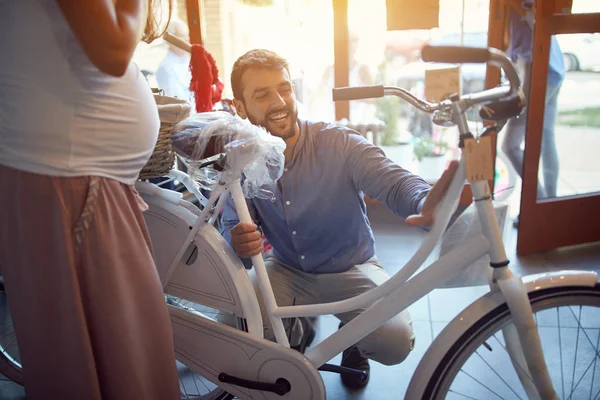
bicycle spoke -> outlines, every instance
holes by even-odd
[[[4,339],[6,337],[14,333],[14,331],[13,325],[11,324],[9,325],[11,326],[6,328],[13,328],[13,329],[10,329],[9,333],[4,333],[4,330],[0,337],[0,341]]]
[[[572,398],[571,397],[573,396],[574,390],[576,390],[579,385],[579,384],[583,379],[587,373],[587,371],[591,368],[594,363],[594,361],[591,361],[590,363],[583,373],[583,374],[571,392],[567,400]],[[593,381],[592,379],[592,383],[593,385]]]
[[[590,346],[594,347],[593,342],[588,335],[578,319],[576,318],[574,313],[571,308],[570,306],[569,309],[575,318],[576,322],[577,320],[578,328],[581,328],[582,331],[587,340],[590,345]],[[595,348],[595,356],[596,358],[600,358],[600,351],[596,346]]]
[[[573,386],[575,382],[575,371],[577,363],[577,356],[579,339],[580,331],[580,327],[579,320],[581,318],[581,314],[582,306],[579,306],[579,319],[576,318],[577,322],[578,320],[577,334],[576,339],[573,369],[571,385],[571,390],[569,398],[570,399],[574,390]]]
[[[472,379],[480,385],[496,396],[501,399],[505,399],[504,398],[494,391],[477,379],[465,371],[461,369],[460,371]]]
[[[474,398],[470,396],[464,395],[466,394],[459,393],[453,390],[449,390],[449,392],[465,398],[475,400],[479,400],[475,398]]]
[[[572,307],[568,307],[568,308],[577,323],[578,330],[577,341],[578,343],[580,329],[582,331],[587,340],[590,345],[594,350],[594,362],[600,357],[600,351],[598,348],[598,343],[595,347],[591,339],[581,324],[581,307],[580,305],[579,319],[575,314]],[[577,343],[576,348],[575,357],[577,357]],[[570,396],[572,396],[574,388],[572,388]],[[574,373],[573,375],[573,379],[572,386],[574,382]],[[593,379],[591,384],[593,386]],[[575,364],[574,367],[575,369]],[[586,371],[587,373],[587,368]]]
[[[530,375],[529,371],[524,369],[519,363],[516,363],[516,364],[520,371],[524,373],[531,383],[533,383],[533,380],[531,376]],[[493,335],[494,338],[505,351],[510,358],[510,353],[509,353],[507,348],[502,344],[496,336],[496,334]],[[514,362],[513,365],[515,365]]]
[[[593,362],[594,364],[593,370],[592,373],[592,377],[590,387],[590,400],[591,400],[592,396],[593,385],[595,376],[595,373],[597,361],[597,357],[595,357]],[[596,350],[600,344],[600,329],[599,329],[597,341],[596,346]]]
[[[492,371],[514,394],[521,400],[523,400],[514,390],[498,373],[480,354],[479,351],[476,351],[476,353],[481,359]]]
[[[561,332],[560,316],[559,307],[556,308],[557,314],[557,322],[558,322],[557,326],[559,342],[560,365],[561,375],[562,399],[563,397],[563,400],[565,396],[564,385],[564,378],[563,359]]]
[[[572,309],[572,307],[568,307],[577,323],[577,337],[575,351],[575,362],[573,368],[573,376],[571,392],[569,395],[569,399],[573,396],[574,392],[583,379],[588,370],[594,365],[592,378],[590,386],[590,399],[595,375],[595,366],[597,361],[600,356],[600,351],[598,348],[599,343],[597,342],[596,347],[581,324],[581,310],[582,306],[580,306],[579,317],[577,317]],[[576,365],[578,344],[580,332],[584,332],[583,333],[591,347],[594,349],[594,358],[583,373],[581,377],[577,382],[575,385],[575,370]],[[600,331],[598,339],[600,340]],[[561,367],[562,365],[562,356],[561,358]],[[563,399],[564,397],[564,390],[563,392]]]

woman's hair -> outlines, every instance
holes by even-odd
[[[149,43],[163,35],[166,31],[172,16],[173,7],[172,0],[148,0],[148,15],[142,40]],[[163,19],[166,14],[166,21]]]
[[[233,66],[231,74],[231,86],[234,98],[243,102],[243,88],[241,82],[242,76],[247,69],[254,68],[262,68],[279,70],[284,69],[289,73],[289,64],[287,60],[271,51],[262,49],[255,49],[247,52],[237,59]]]

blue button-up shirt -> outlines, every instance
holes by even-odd
[[[367,216],[363,193],[386,204],[397,215],[404,217],[419,212],[430,187],[425,181],[387,159],[381,149],[371,144],[359,134],[349,129],[330,124],[304,121],[300,121],[300,133],[292,158],[287,163],[272,200],[252,199],[247,201],[252,217],[257,221],[273,248],[274,255],[285,264],[302,271],[313,273],[327,273],[342,272],[373,257],[375,253],[374,236]],[[223,236],[231,243],[231,230],[239,221],[231,198],[228,199],[221,219]]]

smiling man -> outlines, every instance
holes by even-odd
[[[369,143],[355,131],[332,124],[299,120],[294,89],[286,60],[269,50],[250,50],[234,63],[231,78],[234,100],[239,116],[265,128],[273,135],[280,137],[286,142],[284,173],[271,200],[257,199],[248,200],[248,205],[256,225],[240,223],[231,199],[227,202],[222,218],[222,233],[247,265],[250,257],[263,251],[259,225],[274,249],[266,257],[265,262],[278,306],[340,301],[360,294],[383,283],[389,278],[375,256],[374,237],[367,216],[363,193],[382,202],[412,225],[429,226],[433,220],[433,211],[447,189],[457,164],[453,163],[433,188],[420,178],[387,159],[381,149]],[[355,345],[343,351],[342,366],[369,371],[368,358],[387,365],[399,364],[407,357],[414,345],[414,335],[409,314],[405,310]],[[341,374],[345,386],[356,389],[364,387],[368,383],[354,375]],[[352,319],[363,310],[357,310],[337,315],[342,324]],[[271,328],[266,326],[265,338],[273,338]],[[269,323],[262,303],[263,321]]]

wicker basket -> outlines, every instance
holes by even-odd
[[[151,156],[146,164],[140,172],[139,179],[147,179],[161,177],[165,176],[173,169],[175,161],[175,154],[172,148],[170,138],[172,128],[176,124],[189,116],[191,108],[191,104],[184,100],[168,96],[164,96],[162,91],[155,91],[155,98],[159,112],[160,124],[160,129],[156,145]]]

